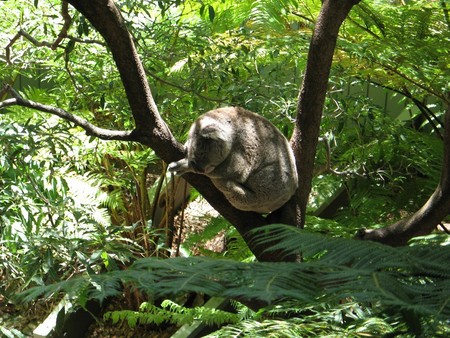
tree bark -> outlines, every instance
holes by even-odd
[[[435,191],[425,204],[415,213],[411,216],[385,228],[371,230],[367,229],[361,229],[355,237],[359,239],[376,241],[393,246],[401,246],[406,245],[411,238],[418,236],[430,234],[436,227],[450,212],[450,103],[445,113],[444,128],[444,159],[440,181]]]
[[[340,27],[350,11],[361,0],[324,0],[321,9],[310,45],[306,69],[298,100],[296,124],[291,140],[291,144],[295,154],[299,181],[299,185],[294,201],[286,206],[291,209],[284,211],[284,218],[289,220],[288,224],[295,224],[300,227],[304,227],[306,207],[311,189],[316,151],[319,136],[322,114],[334,52]]]

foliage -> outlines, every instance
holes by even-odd
[[[362,78],[369,76],[379,83],[415,97],[426,102],[428,98],[443,98],[449,90],[448,77],[450,69],[447,61],[450,50],[446,42],[450,41],[450,23],[448,17],[447,2],[411,1],[402,6],[395,5],[381,1],[377,1],[370,5],[363,3],[358,6],[351,18],[360,30],[345,30],[345,40],[341,42],[343,50],[354,58],[358,58],[358,62],[344,64],[349,67]]]
[[[301,303],[291,302],[285,302],[261,312],[237,324],[226,326],[205,337],[228,337],[232,336],[255,337],[336,337],[343,336],[348,337],[375,336],[392,333],[396,331],[398,323],[391,321],[387,318],[383,318],[382,314],[377,315],[369,309],[355,302],[347,300],[342,304],[336,304],[332,306],[326,305],[320,305],[309,307]]]
[[[137,325],[154,324],[159,325],[163,323],[169,323],[178,325],[191,324],[196,320],[200,320],[204,322],[208,325],[222,325],[226,323],[235,323],[239,321],[238,315],[229,312],[201,306],[202,307],[187,308],[169,300],[164,300],[161,304],[161,308],[147,302],[142,303],[138,311],[131,311],[127,310],[107,312],[103,315],[105,320],[111,320],[113,324],[125,322],[133,328]]]
[[[443,324],[449,315],[450,272],[446,263],[449,259],[448,240],[442,239],[439,245],[418,245],[400,248],[387,247],[376,243],[364,242],[309,233],[287,226],[273,225],[264,228],[260,237],[261,245],[276,238],[281,240],[279,245],[271,247],[270,250],[283,249],[288,254],[302,252],[304,263],[247,263],[198,257],[165,259],[146,258],[135,261],[127,270],[109,272],[98,275],[86,274],[61,283],[33,288],[22,293],[22,300],[29,300],[41,295],[48,295],[62,291],[74,295],[85,293],[90,298],[104,299],[121,293],[121,283],[129,283],[139,290],[157,297],[178,294],[182,292],[196,292],[235,299],[258,300],[270,305],[284,299],[292,299],[302,304],[302,308],[316,307],[322,304],[336,304],[345,299],[356,302],[377,312],[404,313],[404,324],[409,325],[409,317],[435,328]]]
[[[339,212],[336,219],[347,226],[353,232],[368,222],[382,225],[390,222],[418,209],[431,194],[436,186],[440,175],[443,151],[442,141],[435,137],[410,128],[400,121],[388,115],[366,97],[353,95],[343,98],[337,97],[339,104],[329,103],[334,109],[324,115],[322,126],[323,142],[319,146],[317,158],[318,174],[315,178],[310,207],[312,212],[344,186],[350,200],[350,205]],[[330,166],[331,171],[325,167]]]
[[[141,252],[140,247],[122,236],[124,230],[112,225],[107,211],[102,205],[106,195],[96,187],[98,183],[93,177],[78,174],[76,169],[67,164],[68,160],[77,158],[76,151],[66,139],[66,126],[60,125],[49,128],[47,124],[30,122],[24,126],[13,123],[1,123],[0,128],[3,147],[0,156],[1,165],[0,178],[2,186],[0,193],[0,206],[1,214],[0,223],[1,235],[0,239],[1,255],[2,289],[9,293],[21,290],[29,285],[53,282],[84,270],[97,271],[102,265],[111,270],[115,264],[128,262],[132,256],[130,252]]]
[[[234,227],[221,216],[210,218],[207,222],[206,227],[201,232],[189,234],[182,244],[183,249],[188,253],[191,253],[194,248],[200,251],[201,256],[220,257],[224,256],[228,259],[232,259],[240,261],[252,260],[254,257],[243,239]],[[202,248],[202,244],[222,233],[224,233],[226,242],[226,253],[218,253]]]

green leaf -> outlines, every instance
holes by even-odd
[[[215,12],[214,8],[210,5],[208,6],[208,10],[209,18],[210,22],[213,22],[215,17]]]

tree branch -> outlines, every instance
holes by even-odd
[[[145,72],[136,50],[132,37],[128,30],[123,18],[112,0],[69,0],[68,2],[87,18],[94,27],[104,38],[111,52],[119,71],[136,125],[133,135],[141,143],[151,147],[160,158],[168,163],[178,160],[184,156],[183,147],[172,135],[169,129],[161,117],[152,96]],[[234,226],[244,238],[257,259],[264,261],[279,261],[285,258],[281,253],[265,253],[265,247],[255,245],[248,230],[267,224],[267,220],[262,215],[252,212],[244,212],[233,207],[224,196],[212,183],[206,176],[190,174],[184,176],[214,208]]]
[[[68,13],[68,2],[62,0],[62,9],[61,11],[64,22],[63,26],[60,32],[54,42],[43,41],[39,41],[32,36],[28,33],[21,29],[17,33],[10,41],[5,48],[5,58],[7,63],[10,64],[12,63],[11,58],[11,48],[14,44],[20,37],[24,37],[34,45],[38,47],[47,47],[53,50],[59,47],[61,42],[67,35],[68,30],[72,22],[72,19]]]
[[[150,76],[157,81],[180,90],[184,92],[191,93],[204,100],[213,102],[222,103],[226,101],[225,99],[217,98],[213,98],[207,97],[203,95],[192,89],[189,89],[177,84],[173,83],[162,78],[153,73],[150,72],[146,70],[146,74]]]
[[[440,127],[444,128],[444,125],[434,113],[424,104],[412,95],[407,88],[404,88],[403,91],[377,82],[369,78],[369,82],[375,85],[389,90],[402,95],[409,99],[414,103],[424,116],[430,124],[438,137],[443,141],[443,137],[436,123],[440,125]]]
[[[281,218],[290,220],[289,224],[296,224],[302,228],[305,222],[305,215],[314,169],[314,164],[322,114],[334,52],[340,27],[350,11],[361,0],[325,0],[322,5],[310,45],[306,69],[298,100],[296,125],[291,140],[291,144],[296,157],[297,170],[299,175],[299,187],[295,197],[295,201],[290,203],[282,213],[286,214]]]
[[[61,13],[64,20],[64,23],[62,28],[60,32],[55,40],[51,46],[52,49],[56,49],[56,48],[67,35],[68,30],[70,27],[72,22],[72,18],[70,16],[68,12],[68,2],[66,1],[62,1],[61,7],[62,5]]]
[[[8,85],[5,85],[5,90],[10,93],[14,97],[0,102],[0,109],[12,106],[21,106],[52,114],[71,122],[85,130],[87,135],[97,137],[101,139],[108,140],[134,141],[138,141],[138,138],[134,137],[133,132],[111,130],[100,128],[90,123],[86,120],[78,116],[72,114],[60,108],[55,107],[28,100],[19,95],[13,88]]]
[[[394,246],[399,246],[406,245],[411,238],[418,236],[430,234],[436,227],[450,212],[450,105],[448,105],[445,115],[445,119],[444,124],[445,128],[444,139],[444,159],[440,181],[435,191],[425,204],[415,213],[411,216],[385,228],[369,230],[367,229],[362,229],[356,234],[356,238],[366,240],[371,240]]]
[[[134,132],[139,138],[140,142],[154,149],[157,155],[165,161],[170,162],[180,159],[183,155],[182,147],[173,136],[166,124],[161,117],[153,98],[142,63],[139,57],[132,37],[120,12],[112,0],[69,0],[68,2],[84,15],[98,32],[102,35],[111,51],[122,81],[136,126]]]

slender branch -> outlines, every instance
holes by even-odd
[[[106,46],[106,44],[104,41],[93,39],[84,39],[75,37],[71,35],[69,35],[65,36],[69,39],[74,41],[75,42],[87,44],[95,44],[103,46]]]
[[[72,18],[70,16],[68,12],[68,2],[66,1],[62,1],[62,9],[61,11],[64,22],[63,26],[60,32],[55,40],[51,46],[51,49],[56,49],[64,38],[67,37],[67,33],[69,28],[70,28],[72,22]]]
[[[450,19],[449,10],[446,5],[446,1],[445,0],[441,0],[440,2],[443,12],[445,20],[449,29],[450,29]]]
[[[307,22],[311,24],[315,24],[315,21],[311,18],[307,17],[307,16],[302,14],[302,13],[295,11],[291,11],[291,12],[293,15],[305,20]]]
[[[374,32],[369,29],[369,28],[364,26],[360,24],[355,20],[349,17],[348,20],[354,24],[356,26],[367,33],[371,35],[375,38],[377,39],[381,39],[381,37]]]
[[[0,102],[0,109],[12,106],[20,106],[29,108],[54,115],[73,123],[85,130],[87,135],[91,136],[95,136],[101,139],[108,140],[138,141],[138,138],[133,135],[133,132],[127,131],[120,131],[105,129],[96,126],[84,119],[78,116],[59,108],[43,104],[26,99],[21,96],[14,89],[8,85],[4,86],[13,97],[4,101]]]
[[[416,86],[435,96],[448,103],[450,103],[449,99],[444,95],[441,93],[434,91],[432,88],[425,85],[417,81],[403,73],[399,70],[398,69],[391,66],[375,60],[371,61],[385,69],[392,72]]]
[[[28,33],[21,29],[17,32],[15,36],[13,37],[5,48],[5,58],[7,63],[11,65],[11,49],[14,44],[20,37],[24,37],[34,45],[38,47],[46,47],[54,50],[59,47],[61,42],[67,35],[68,29],[71,27],[72,19],[68,13],[68,4],[65,0],[62,3],[62,16],[64,20],[63,26],[60,32],[54,42],[40,41],[36,39]]]

